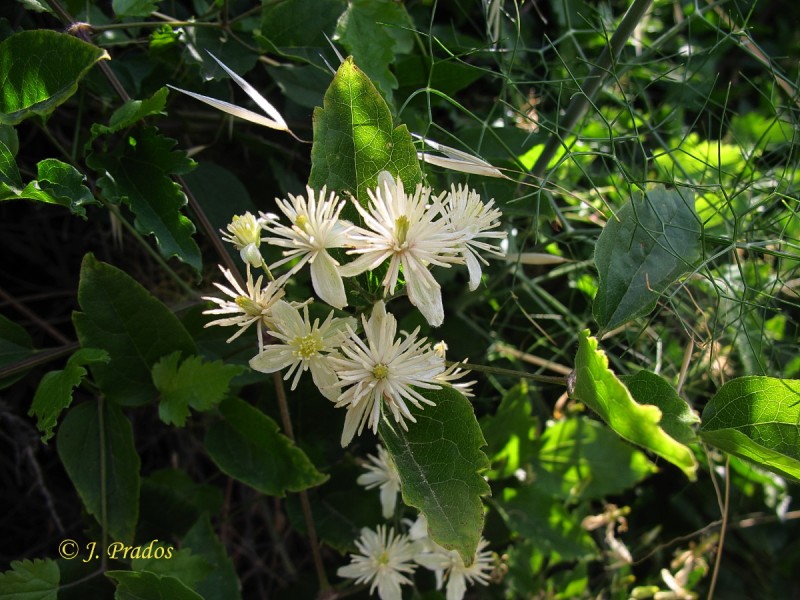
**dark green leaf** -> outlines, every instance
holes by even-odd
[[[609,368],[607,355],[598,348],[597,339],[590,336],[587,329],[581,333],[575,364],[575,380],[573,396],[597,412],[606,423],[623,438],[658,455],[679,467],[691,479],[695,478],[697,463],[692,452],[688,447],[669,436],[660,425],[662,413],[658,406],[638,404],[625,386]]]
[[[83,365],[94,363],[106,363],[110,360],[106,351],[90,348],[85,348],[77,351],[69,358],[64,369],[46,373],[41,380],[37,389],[28,415],[37,417],[37,427],[42,434],[42,442],[46,442],[53,436],[53,429],[61,412],[72,403],[72,395],[74,388],[80,384],[87,373]]]
[[[176,578],[188,587],[194,589],[195,585],[207,577],[213,569],[207,560],[193,552],[188,548],[177,549],[159,541],[151,549],[159,547],[161,554],[157,554],[153,551],[149,553],[149,558],[142,557],[133,559],[131,563],[132,570],[140,572],[147,572],[162,576],[168,576]]]
[[[545,492],[539,490],[535,483],[518,489],[507,488],[504,492],[504,499],[495,503],[501,515],[511,530],[527,538],[537,548],[551,556],[551,562],[562,560],[585,559],[596,556],[598,552],[590,534],[582,527],[580,518],[567,510],[562,501]]]
[[[652,311],[659,297],[675,280],[695,267],[701,256],[700,232],[701,226],[695,209],[693,193],[657,187],[626,203],[609,219],[595,246],[595,260],[600,280],[599,288],[593,306],[594,317],[603,330],[609,330]]]
[[[191,355],[196,353],[193,341],[180,322],[171,311],[128,275],[113,266],[98,261],[90,253],[83,260],[78,292],[78,301],[82,310],[73,314],[73,322],[82,346],[105,349],[112,360],[106,365],[96,364],[91,367],[94,379],[109,399],[127,405],[140,405],[153,401],[157,393],[151,377],[151,366],[164,355],[176,351]]]
[[[332,38],[338,18],[346,8],[346,2],[342,0],[283,0],[266,4],[262,10],[261,34],[259,39],[264,49],[289,57],[293,57],[309,62],[320,63],[320,48],[328,48],[328,42],[325,37]]]
[[[139,474],[140,460],[134,445],[132,426],[118,405],[104,401],[99,404],[87,402],[70,409],[60,427],[57,436],[57,449],[60,458],[87,511],[101,523],[105,514],[110,538],[127,543],[132,542],[139,511]]]
[[[382,92],[388,103],[392,103],[392,91],[398,87],[397,80],[389,68],[397,55],[409,52],[413,46],[414,40],[411,20],[403,5],[392,0],[352,0],[338,21],[336,31],[337,38],[369,77]]]
[[[116,203],[125,202],[136,217],[135,225],[140,232],[154,235],[162,255],[168,258],[176,256],[199,271],[201,264],[200,251],[192,236],[195,231],[193,223],[181,212],[188,200],[179,185],[170,179],[170,175],[185,173],[195,165],[183,152],[174,150],[175,141],[160,135],[155,128],[144,127],[130,132],[126,142],[117,144],[111,151],[91,154],[87,157],[87,164],[101,175],[97,182],[106,197]]]
[[[140,500],[140,517],[137,529],[137,539],[172,539],[167,536],[183,536],[203,513],[216,514],[221,510],[223,499],[220,488],[207,484],[201,484],[194,481],[183,471],[175,469],[162,469],[152,473],[147,477],[142,478]]]
[[[22,179],[13,154],[10,148],[2,141],[0,141],[0,200],[16,197],[19,195],[23,184]]]
[[[412,140],[405,126],[394,128],[388,106],[365,74],[348,58],[340,67],[325,95],[323,107],[314,110],[314,139],[312,149],[312,166],[309,182],[310,187],[318,189],[325,185],[339,193],[350,192],[363,204],[367,201],[366,189],[376,186],[378,173],[385,170],[403,181],[409,191],[421,180],[421,172]]]
[[[4,600],[57,600],[60,580],[60,573],[58,565],[55,561],[48,559],[36,559],[32,561],[26,559],[21,561],[11,561],[11,570],[0,574],[0,597]]]
[[[223,598],[227,600],[235,600],[241,598],[240,587],[233,565],[224,546],[220,543],[211,526],[208,516],[204,514],[188,532],[182,541],[182,546],[191,549],[194,554],[203,557],[210,566],[211,570],[204,579],[198,582],[194,589],[206,599]]]
[[[91,130],[92,136],[90,142],[102,135],[108,135],[134,126],[141,120],[152,115],[163,115],[169,89],[163,86],[150,98],[143,100],[130,100],[126,102],[112,114],[108,126],[97,123],[92,124]]]
[[[532,465],[537,490],[552,497],[569,500],[600,499],[611,495],[620,494],[657,470],[656,466],[641,452],[625,442],[599,422],[580,417],[573,417],[556,423],[547,429],[540,438],[540,446]]]
[[[399,472],[403,499],[406,504],[418,509],[426,516],[430,537],[441,546],[458,551],[466,564],[471,564],[483,529],[483,507],[481,498],[491,491],[480,473],[489,467],[489,460],[481,449],[486,444],[470,403],[462,394],[453,388],[446,387],[440,390],[417,390],[436,405],[422,410],[411,407],[411,412],[418,422],[409,424],[408,432],[385,416],[379,424],[379,433]]]
[[[703,410],[700,437],[706,442],[734,455],[747,459],[784,477],[800,480],[800,380],[790,380],[759,376],[748,376],[731,380],[722,386]]]
[[[175,577],[163,576],[144,571],[108,571],[104,574],[117,582],[117,588],[114,596],[115,600],[203,600],[202,596],[196,593]]]
[[[25,329],[0,314],[0,368],[12,365],[27,358],[33,356],[35,352],[33,348],[32,341]],[[0,379],[0,390],[14,383],[20,377],[25,374]]]
[[[157,0],[112,0],[112,10],[117,17],[140,17],[149,16],[156,8],[157,4]]]
[[[316,469],[305,454],[280,432],[277,424],[262,412],[240,399],[227,399],[219,406],[224,419],[212,425],[206,435],[205,444],[210,456],[223,472],[267,495],[282,496],[288,491],[296,492],[322,483],[328,478]]]
[[[159,416],[164,423],[184,426],[190,407],[199,412],[209,410],[221,401],[228,391],[230,380],[245,370],[243,366],[226,364],[221,361],[206,362],[199,356],[189,356],[178,366],[180,359],[180,352],[175,352],[164,357],[152,367],[153,382],[160,393]]]
[[[700,422],[700,418],[691,408],[677,393],[674,387],[662,377],[647,370],[643,370],[633,375],[621,376],[620,379],[628,389],[636,402],[640,404],[651,404],[657,406],[662,412],[662,419],[660,425],[666,433],[681,443],[688,444],[698,440],[694,429]]]
[[[0,42],[0,98],[0,124],[14,125],[33,115],[47,115],[76,92],[79,81],[97,61],[110,58],[105,50],[84,42],[73,36],[45,29],[18,32]]]

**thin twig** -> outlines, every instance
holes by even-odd
[[[59,342],[66,345],[72,341],[62,334],[46,321],[42,319],[26,306],[17,300],[0,288],[0,299],[4,300],[15,308],[19,312],[25,315]]]
[[[724,495],[722,501],[722,519],[714,566],[707,596],[707,600],[712,600],[714,593],[719,572],[728,520],[728,514],[730,495],[730,456],[726,454],[725,469],[725,486]]]

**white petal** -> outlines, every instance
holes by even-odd
[[[389,519],[393,516],[395,509],[397,497],[397,490],[395,485],[390,484],[386,484],[380,487],[380,497],[382,508],[382,513],[384,518]]]
[[[337,400],[341,390],[337,385],[338,379],[335,372],[331,366],[322,358],[311,363],[311,370],[312,378],[316,386],[327,399],[334,402]]]
[[[272,373],[284,369],[296,361],[290,352],[285,346],[279,345],[267,346],[258,354],[249,361],[250,366],[255,370],[266,373]]]
[[[331,306],[339,309],[344,308],[347,304],[347,300],[344,285],[336,263],[332,257],[325,251],[320,251],[316,256],[311,264],[310,268],[313,288],[316,294],[325,302]]]
[[[230,103],[182,89],[168,84],[170,88],[190,96],[228,114],[241,118],[259,125],[283,131],[289,131],[285,123],[279,123],[257,113]]]
[[[462,600],[466,590],[466,583],[462,572],[456,569],[452,569],[448,577],[448,580],[446,596],[446,600]]]
[[[469,286],[470,291],[476,290],[480,283],[482,271],[481,266],[477,258],[473,252],[467,249],[464,254],[470,277]]]
[[[442,300],[441,289],[438,283],[431,284],[420,276],[409,276],[407,279],[407,290],[409,299],[413,305],[417,307],[430,325],[434,327],[438,327],[443,323],[444,315]]]

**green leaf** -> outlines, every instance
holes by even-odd
[[[144,100],[128,100],[112,114],[108,126],[97,123],[92,124],[90,143],[100,136],[117,132],[135,126],[140,120],[153,115],[163,115],[169,89],[163,86],[149,98]]]
[[[139,510],[139,476],[140,460],[135,448],[131,424],[118,405],[108,402],[101,402],[100,406],[91,401],[70,409],[59,429],[56,440],[58,454],[87,511],[101,523],[105,514],[109,534],[112,539],[128,543],[132,543]]]
[[[325,36],[332,38],[337,20],[347,6],[345,0],[284,0],[265,4],[261,10],[262,18],[259,40],[264,49],[286,56],[321,65],[320,56],[320,48],[328,48],[328,42]]]
[[[78,301],[82,311],[73,313],[73,321],[81,346],[105,349],[111,358],[108,364],[93,364],[91,368],[94,379],[109,399],[130,406],[145,404],[154,400],[157,392],[151,378],[151,368],[163,355],[176,351],[191,355],[197,353],[193,341],[180,322],[171,311],[128,275],[113,266],[98,261],[89,253],[83,259],[78,292]]]
[[[35,352],[33,348],[32,341],[26,330],[1,314],[0,315],[0,368],[12,365],[33,356]],[[17,381],[24,373],[0,379],[0,389],[7,387]]]
[[[0,574],[0,597],[4,600],[57,600],[60,580],[60,572],[58,564],[54,561],[49,559],[35,559],[31,561],[26,559],[19,561],[10,561],[11,570]]]
[[[42,435],[42,442],[46,442],[53,436],[53,429],[61,412],[72,403],[74,388],[80,384],[87,373],[83,365],[94,363],[106,363],[110,360],[107,351],[90,348],[85,348],[77,351],[69,358],[64,369],[46,373],[41,380],[37,389],[28,415],[37,417],[37,426]]]
[[[141,482],[140,507],[140,516],[137,528],[138,539],[172,539],[167,536],[183,536],[203,513],[216,514],[222,509],[223,501],[221,489],[213,485],[197,483],[183,471],[175,469],[160,469],[143,478]]]
[[[734,455],[750,460],[762,467],[785,477],[800,481],[800,381],[759,376],[749,376],[733,379],[722,386],[703,410],[700,437],[706,442]]]
[[[117,582],[117,588],[114,596],[115,600],[203,600],[202,596],[193,591],[177,578],[168,576],[163,576],[145,571],[119,571],[108,571],[104,574]]]
[[[277,423],[257,409],[240,399],[227,399],[221,403],[220,408],[224,420],[214,423],[209,429],[205,439],[206,448],[211,458],[223,472],[265,494],[282,497],[287,491],[300,491],[323,483],[328,478],[316,469],[302,450],[297,447],[286,437],[280,433]]]
[[[112,10],[117,17],[142,17],[149,16],[156,8],[158,3],[157,0],[112,0]]]
[[[182,547],[190,548],[195,555],[200,556],[211,566],[211,570],[206,577],[195,585],[194,589],[205,598],[210,600],[217,598],[229,600],[235,600],[241,598],[240,587],[233,564],[224,546],[219,540],[212,529],[208,516],[204,515],[193,526],[182,540]]]
[[[0,141],[0,199],[14,198],[18,196],[23,185],[21,176],[11,149],[2,141]]]
[[[348,3],[347,10],[339,17],[336,30],[336,37],[380,90],[388,103],[392,103],[392,91],[398,87],[398,81],[389,68],[398,54],[408,53],[413,47],[414,39],[412,22],[404,6],[392,0],[353,0]]]
[[[4,82],[0,88],[0,124],[15,125],[34,115],[47,115],[76,92],[79,81],[97,61],[110,58],[105,50],[82,41],[73,36],[45,29],[18,32],[0,42],[0,81]]]
[[[697,463],[691,450],[686,446],[668,435],[660,425],[663,413],[657,406],[637,403],[625,386],[608,367],[608,359],[604,352],[598,348],[598,340],[590,336],[588,329],[581,332],[575,364],[575,382],[572,396],[591,407],[615,431],[625,439],[655,453],[680,468],[690,479],[694,480],[697,467]]]
[[[535,435],[536,419],[531,416],[531,402],[527,383],[523,381],[505,394],[493,416],[484,418],[481,422],[481,427],[487,443],[487,451],[493,463],[499,463],[499,477],[509,477],[518,469],[525,465],[533,453],[533,440]]]
[[[700,232],[701,226],[694,205],[694,194],[658,187],[626,203],[609,220],[598,239],[595,249],[595,259],[600,281],[593,307],[594,317],[603,330],[609,330],[652,311],[660,295],[677,279],[694,268],[701,256]]]
[[[185,152],[173,150],[176,142],[159,134],[155,128],[145,127],[130,132],[126,141],[118,144],[110,151],[90,154],[86,160],[88,165],[101,175],[97,182],[106,197],[116,203],[123,202],[127,204],[136,217],[135,226],[141,233],[154,235],[161,254],[167,258],[176,256],[199,271],[201,264],[200,251],[192,236],[195,231],[194,225],[181,211],[188,201],[180,186],[171,179],[169,175],[185,173],[194,166],[194,162],[186,157]]]
[[[189,356],[178,366],[181,353],[177,351],[164,357],[152,367],[153,382],[161,395],[159,406],[159,417],[167,424],[172,424],[183,427],[189,414],[189,407],[200,412],[209,410],[218,404],[228,392],[230,379],[246,370],[243,366],[226,364],[221,361],[206,362],[199,356]]]
[[[662,412],[662,418],[660,425],[668,435],[683,444],[689,444],[698,440],[694,429],[700,422],[700,418],[678,394],[673,386],[661,376],[646,370],[642,370],[635,374],[618,377],[629,390],[634,400],[640,404],[649,404],[657,406]]]
[[[421,179],[421,172],[412,140],[405,126],[394,127],[388,106],[367,76],[349,58],[342,63],[324,97],[323,107],[314,110],[312,164],[309,185],[317,190],[325,185],[341,194],[352,192],[362,205],[367,202],[367,189],[376,185],[378,173],[385,170],[404,181],[406,189],[412,190]]]
[[[590,534],[582,527],[580,518],[568,511],[561,500],[541,490],[534,484],[517,489],[508,488],[504,490],[504,499],[495,503],[503,519],[511,530],[529,539],[533,546],[551,555],[552,563],[565,560],[586,559],[597,555],[598,551]]]
[[[153,552],[149,552],[149,558],[134,558],[131,562],[132,571],[147,572],[162,576],[169,576],[177,579],[193,590],[195,585],[207,577],[212,569],[208,561],[193,552],[188,548],[177,549],[156,540],[157,544],[151,548],[160,547],[163,553],[159,556]]]
[[[600,499],[623,492],[659,469],[641,452],[626,443],[599,422],[580,417],[574,417],[556,423],[547,429],[540,438],[540,446],[532,463],[537,490],[555,498],[570,500]]]
[[[446,387],[440,390],[417,390],[437,405],[432,407],[426,406],[424,410],[411,407],[411,413],[418,420],[405,431],[396,423],[385,417],[379,423],[379,433],[399,472],[403,501],[409,506],[416,508],[426,516],[430,538],[445,548],[456,550],[468,566],[472,561],[483,529],[483,508],[481,497],[490,493],[489,486],[480,474],[489,467],[489,460],[481,449],[486,444],[470,403],[462,394],[453,388]]]

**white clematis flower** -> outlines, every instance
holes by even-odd
[[[272,373],[289,367],[284,379],[288,380],[294,374],[291,386],[292,390],[296,389],[301,374],[310,369],[314,383],[329,400],[335,400],[337,396],[331,396],[338,379],[328,359],[328,354],[335,351],[346,332],[348,324],[354,324],[355,320],[351,318],[334,318],[332,310],[321,325],[318,318],[311,324],[307,304],[303,306],[303,316],[295,307],[284,301],[278,301],[272,308],[272,324],[269,332],[282,343],[269,344],[250,360],[250,366],[257,371]]]
[[[338,569],[337,574],[342,577],[355,579],[356,583],[371,582],[370,594],[377,589],[380,600],[401,600],[402,594],[401,585],[413,583],[406,575],[412,575],[416,567],[413,561],[415,547],[405,535],[396,535],[393,528],[387,529],[383,526],[378,526],[376,532],[366,528],[362,529],[361,536],[355,543],[360,553],[351,555],[351,563]]]
[[[506,238],[506,232],[493,230],[500,226],[501,211],[494,207],[494,199],[484,204],[477,192],[459,184],[458,188],[452,186],[443,203],[443,212],[451,231],[460,236],[461,242],[460,251],[467,265],[470,277],[469,290],[474,291],[480,283],[482,271],[480,262],[488,266],[487,261],[476,252],[480,250],[498,257],[504,257],[504,252],[500,247],[480,240],[481,238],[502,240]]]
[[[307,197],[289,195],[291,201],[283,200],[276,200],[278,207],[291,222],[291,226],[279,224],[265,215],[261,215],[268,223],[265,227],[272,236],[263,239],[269,243],[288,249],[283,252],[284,258],[272,264],[269,268],[273,269],[299,257],[299,260],[286,275],[295,273],[303,267],[306,263],[310,264],[312,284],[316,294],[326,303],[336,308],[342,308],[348,304],[343,282],[339,270],[340,264],[327,253],[329,248],[342,248],[348,245],[347,233],[351,226],[348,222],[339,221],[338,217],[345,203],[332,192],[326,197],[327,190],[325,186],[317,193],[307,186]]]
[[[240,256],[244,262],[254,267],[259,268],[263,265],[263,260],[259,248],[261,241],[262,226],[263,222],[249,212],[246,212],[242,215],[235,215],[227,226],[225,231],[220,230],[223,241],[229,242],[240,252]]]
[[[338,389],[348,388],[338,396],[336,407],[346,407],[347,411],[341,442],[343,448],[351,441],[357,431],[360,436],[366,423],[376,433],[383,405],[390,410],[396,422],[407,430],[406,420],[416,422],[406,403],[409,402],[421,410],[423,404],[435,405],[413,388],[440,389],[436,378],[445,371],[444,360],[431,348],[430,343],[416,338],[419,328],[403,339],[396,339],[397,323],[393,315],[387,313],[383,301],[378,301],[368,321],[362,314],[362,320],[366,341],[362,341],[355,333],[352,328],[348,327],[349,336],[345,338],[340,347],[341,355],[328,357],[339,378]]]
[[[357,483],[367,489],[380,488],[380,499],[382,507],[382,514],[385,519],[391,518],[395,511],[397,496],[400,491],[400,479],[396,466],[386,450],[378,443],[377,448],[377,455],[366,455],[370,462],[363,466],[368,471],[357,478]]]
[[[414,558],[415,562],[435,572],[437,583],[437,589],[441,588],[445,578],[447,582],[446,600],[462,600],[466,591],[467,583],[487,585],[493,568],[491,552],[484,549],[488,546],[488,541],[481,537],[470,567],[465,566],[462,557],[454,550],[447,550],[430,541],[425,551],[417,553]]]
[[[283,286],[286,280],[284,276],[262,287],[263,274],[254,282],[248,262],[247,273],[246,290],[241,287],[230,271],[220,266],[221,271],[233,289],[215,282],[214,285],[232,300],[213,297],[202,297],[214,303],[219,307],[202,312],[204,314],[225,316],[207,323],[205,327],[216,325],[223,326],[239,326],[239,330],[226,341],[229,343],[238,337],[253,324],[257,324],[257,334],[260,349],[264,347],[262,326],[271,326],[271,311],[274,304],[284,296]]]
[[[357,229],[349,234],[353,247],[348,253],[359,255],[355,260],[341,268],[342,275],[350,277],[377,268],[386,260],[390,261],[388,271],[382,283],[386,292],[394,294],[401,269],[409,298],[433,327],[441,325],[444,318],[441,289],[429,270],[430,265],[448,267],[453,263],[461,263],[459,237],[440,216],[439,201],[429,206],[431,189],[418,184],[413,195],[406,194],[401,180],[396,180],[385,170],[378,175],[378,188],[368,191],[370,202],[367,210],[355,201],[355,206],[369,230]]]

